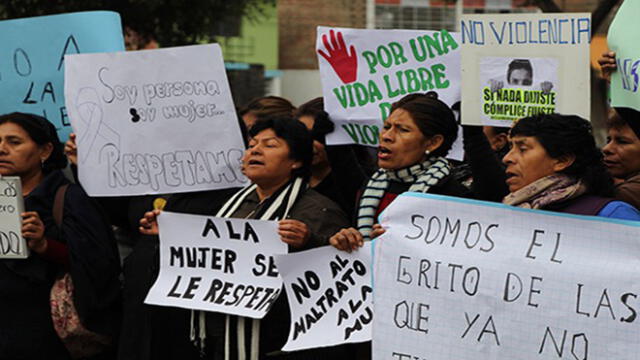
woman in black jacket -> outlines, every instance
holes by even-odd
[[[0,176],[20,176],[26,212],[22,214],[23,220],[22,234],[31,252],[28,258],[20,260],[0,259],[0,350],[0,359],[66,359],[69,355],[53,328],[49,296],[54,281],[61,273],[70,272],[74,287],[74,303],[83,325],[88,329],[115,339],[119,323],[120,286],[118,281],[119,261],[111,230],[100,209],[84,192],[80,187],[69,183],[60,170],[67,165],[54,125],[40,116],[19,113],[0,116]],[[68,185],[64,197],[61,226],[57,225],[53,217],[54,200],[59,187]]]

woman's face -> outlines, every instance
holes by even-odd
[[[277,136],[272,129],[267,129],[262,131],[250,139],[249,146],[245,152],[243,158],[243,170],[245,175],[253,182],[261,186],[267,186],[276,185],[288,181],[291,177],[292,170],[299,168],[303,163],[290,158],[290,149],[285,140]]]
[[[613,127],[608,130],[608,144],[603,148],[604,158],[604,162],[610,173],[613,177],[622,179],[626,178],[630,175],[640,172],[640,140],[628,125],[620,127]]]
[[[28,174],[32,174],[41,171],[41,163],[48,158],[51,153],[51,146],[40,146],[34,142],[25,130],[20,126],[11,122],[0,124],[0,175],[7,176],[22,176]]]
[[[313,140],[313,153],[312,166],[317,166],[323,164],[328,164],[329,162],[325,147],[326,146],[317,140]],[[297,119],[304,124],[310,132],[312,130],[315,123],[315,119],[311,116],[307,115],[303,115]]]
[[[510,139],[512,147],[502,160],[506,167],[507,182],[510,192],[514,192],[542,178],[563,170],[572,164],[573,159],[556,159],[551,157],[535,137],[531,136],[515,136]]]
[[[384,123],[384,127],[380,134],[380,145],[378,149],[378,167],[393,170],[404,168],[418,163],[424,160],[426,156],[425,151],[427,150],[434,151],[440,144],[431,144],[435,141],[426,138],[415,123],[410,114],[403,109],[397,109],[390,114]]]

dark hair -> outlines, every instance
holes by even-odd
[[[535,137],[551,157],[557,159],[564,156],[575,156],[573,163],[561,172],[582,180],[586,184],[589,194],[608,197],[613,195],[613,184],[612,179],[603,163],[603,154],[594,141],[591,124],[586,120],[574,115],[544,114],[524,118],[515,123],[510,132],[510,136],[526,136]]]
[[[314,120],[314,124],[311,130],[312,138],[324,144],[326,143],[325,139],[326,135],[334,131],[335,127],[334,123],[330,120],[329,115],[324,109],[323,97],[318,97],[299,106],[294,115],[294,117],[298,119],[303,116],[311,116]]]
[[[310,133],[304,124],[290,117],[275,117],[263,119],[255,124],[249,131],[250,137],[254,137],[261,132],[268,129],[272,129],[278,137],[283,138],[290,148],[289,157],[294,160],[302,162],[302,167],[292,170],[292,176],[297,177],[303,177],[305,180],[309,178],[311,173],[311,166],[313,155],[313,150],[312,139]]]
[[[611,109],[609,117],[607,118],[606,125],[607,128],[614,128],[619,129],[624,127],[628,125],[640,140],[640,112],[630,108],[617,107],[612,109]]]
[[[238,112],[239,116],[241,117],[250,112],[254,113],[259,121],[260,120],[272,117],[291,117],[295,109],[292,103],[288,100],[284,98],[276,96],[266,96],[264,97],[254,98],[242,108]]]
[[[425,94],[420,94],[416,93],[407,95],[398,101],[392,104],[391,113],[398,109],[402,109],[408,112],[424,136],[428,138],[438,135],[442,135],[444,140],[441,146],[431,153],[435,156],[446,156],[450,150],[457,137],[458,131],[458,126],[453,111],[443,102],[437,99],[437,93],[433,92],[429,92]]]
[[[507,76],[507,82],[511,83],[510,82],[511,75],[514,70],[521,69],[526,71],[529,72],[531,79],[533,78],[533,69],[530,61],[526,59],[516,59],[512,61],[511,61],[508,67]],[[524,85],[531,85],[531,80],[524,82]]]
[[[45,118],[34,114],[15,112],[0,116],[0,124],[13,123],[19,126],[26,131],[29,136],[37,145],[42,146],[50,142],[53,148],[51,154],[43,164],[41,169],[45,175],[54,170],[65,168],[68,163],[63,151],[63,146],[58,137],[55,126]]]

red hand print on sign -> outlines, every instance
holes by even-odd
[[[325,48],[328,52],[328,54],[321,49],[317,50],[319,54],[327,60],[343,83],[347,84],[355,81],[357,77],[357,57],[355,48],[352,44],[348,50],[341,32],[335,33],[333,29],[329,31],[330,43],[326,34],[322,35],[322,40]]]

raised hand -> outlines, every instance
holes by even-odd
[[[327,53],[321,49],[317,50],[319,54],[327,60],[343,83],[347,84],[355,81],[357,77],[357,57],[354,45],[351,45],[348,50],[341,32],[334,33],[334,30],[330,30],[329,35],[330,40],[328,39],[326,34],[322,35],[322,40]]]
[[[608,82],[610,82],[611,73],[616,71],[617,67],[616,62],[616,54],[613,52],[606,52],[602,54],[602,58],[598,59],[599,66],[600,65],[603,78]]]

